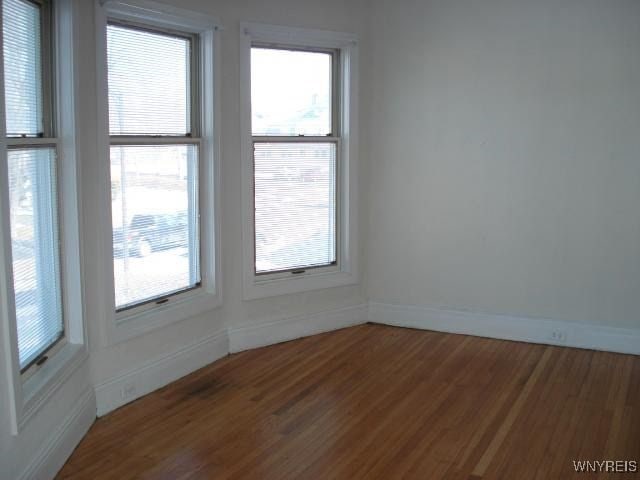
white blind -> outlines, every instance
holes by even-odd
[[[148,146],[111,146],[111,165],[115,298],[117,308],[121,309],[194,287],[200,282],[197,202],[197,147],[193,145],[154,145]]]
[[[8,159],[11,240],[13,261],[13,271],[20,365],[23,369],[63,334],[63,326],[60,281],[55,176],[55,151],[51,148],[32,148],[28,149],[9,150]]]
[[[145,303],[165,301],[163,297],[195,287],[200,283],[199,257],[198,180],[198,149],[196,145],[181,143],[172,144],[111,145],[112,212],[115,300],[117,311]],[[175,137],[191,134],[190,116],[191,94],[190,78],[192,41],[190,37],[170,34],[146,28],[109,24],[107,28],[109,118],[111,135]]]
[[[314,135],[323,136],[331,133],[332,103],[332,54],[319,52],[288,50],[252,47],[251,52],[251,91],[252,129],[253,135]]]
[[[6,132],[8,136],[36,136],[43,132],[43,117],[41,45],[41,15],[40,8],[32,2],[21,0],[3,0],[3,40],[6,122]]]
[[[186,38],[112,24],[107,27],[108,78],[109,96],[109,122],[111,135],[185,135],[190,133],[190,57],[191,41]]]
[[[254,145],[255,179],[255,209],[256,273],[262,273],[333,264],[336,260],[336,143],[256,143]]]

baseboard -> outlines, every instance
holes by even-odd
[[[164,386],[196,370],[203,367],[228,354],[229,350],[229,338],[225,329],[181,349],[155,359],[141,366],[95,386],[97,409],[97,415],[102,416],[132,401]]]
[[[419,306],[390,304],[369,302],[369,322],[389,325],[472,335],[492,338],[571,347],[640,355],[640,329],[631,329],[608,327],[582,323],[555,320],[496,315],[450,310]]]
[[[323,311],[318,313],[302,315],[256,325],[234,327],[229,329],[230,352],[233,353],[291,340],[316,334],[366,323],[367,319],[367,304],[362,304],[353,306]]]
[[[45,444],[39,451],[20,477],[20,480],[34,480],[54,478],[56,474],[64,464],[75,448],[94,422],[96,416],[94,392],[92,388],[88,388],[78,400],[62,423],[49,435]]]
[[[179,350],[163,356],[95,387],[95,400],[93,389],[87,389],[22,474],[19,480],[53,478],[93,423],[96,413],[101,416],[135,399],[147,394],[232,352],[237,352],[369,322],[382,324],[510,340],[590,349],[640,355],[640,329],[626,329],[563,321],[477,313],[418,306],[371,302],[369,303],[287,318],[258,325],[242,326],[221,331]]]

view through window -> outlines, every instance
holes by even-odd
[[[335,118],[337,96],[334,91],[334,67],[336,52],[270,48],[255,46],[251,49],[251,98],[253,143],[254,147],[255,274],[263,274],[288,271],[297,273],[309,268],[336,264],[337,144]]]
[[[56,140],[52,134],[45,92],[49,71],[45,72],[43,58],[53,52],[43,52],[52,43],[44,40],[49,33],[42,28],[42,19],[48,12],[48,3],[37,4],[33,2],[20,0],[4,0],[2,4],[5,107],[6,112],[7,162],[11,244],[13,264],[13,284],[20,368],[24,371],[64,336],[59,258],[58,211],[56,187]]]
[[[166,297],[171,294],[192,288],[200,284],[198,213],[198,139],[191,124],[193,91],[191,87],[193,38],[127,25],[109,24],[107,31],[109,102],[109,120],[111,139],[111,183],[115,297],[117,309],[123,309]]]

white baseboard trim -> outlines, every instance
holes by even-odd
[[[442,309],[420,306],[390,304],[369,302],[369,322],[404,327],[423,329],[501,339],[571,347],[640,355],[640,329],[630,329],[609,327],[566,321],[486,314]]]
[[[351,306],[292,317],[261,324],[229,328],[230,353],[233,353],[274,344],[321,333],[366,323],[368,310],[366,304]]]
[[[19,478],[23,480],[31,480],[52,479],[62,467],[77,445],[89,429],[95,420],[96,416],[94,392],[92,388],[88,388],[78,400],[71,411],[60,425],[49,435],[45,444],[35,456],[33,460]]]
[[[97,409],[97,416],[102,416],[128,403],[168,384],[227,355],[229,351],[229,337],[225,329],[176,351],[159,357],[141,366],[95,386]]]

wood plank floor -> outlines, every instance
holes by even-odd
[[[572,460],[640,460],[640,357],[373,325],[364,325],[231,355],[98,420],[57,477],[63,479],[383,479],[402,478],[459,480],[500,479],[637,478],[639,474],[575,474]]]

